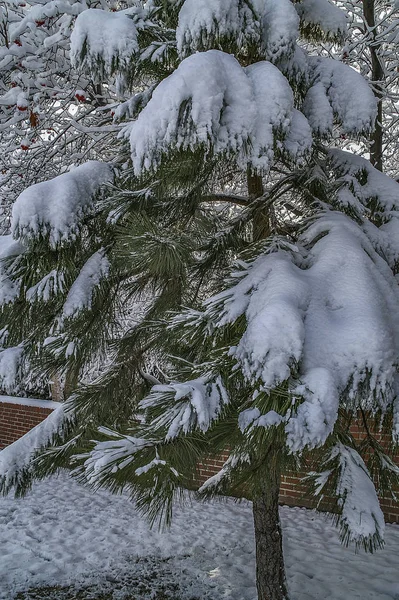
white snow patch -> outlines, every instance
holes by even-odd
[[[91,589],[92,595],[103,593],[112,580],[118,581],[124,574],[133,574],[140,580],[145,571],[145,561],[156,561],[154,570],[164,585],[181,584],[183,600],[196,596],[205,600],[254,600],[257,596],[255,584],[255,551],[252,508],[248,501],[237,504],[233,499],[201,503],[196,500],[184,507],[175,506],[171,531],[161,532],[151,529],[138,514],[133,504],[126,495],[114,496],[104,490],[93,493],[64,474],[34,484],[32,492],[25,498],[0,497],[0,537],[2,541],[0,568],[0,600],[14,600],[17,593],[31,587],[73,584]],[[399,563],[399,526],[387,525],[385,550],[372,555],[361,553],[355,554],[354,549],[341,546],[336,529],[324,515],[307,509],[281,507],[284,550],[290,596],[296,600],[393,600],[399,593],[398,571]],[[162,568],[162,560],[167,560],[167,569]]]

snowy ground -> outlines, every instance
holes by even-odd
[[[148,600],[164,585],[176,592],[170,598],[208,600],[253,600],[256,596],[254,581],[254,544],[250,503],[237,504],[230,500],[225,503],[201,504],[193,502],[191,506],[177,509],[172,529],[166,533],[153,532],[136,513],[133,504],[124,496],[115,497],[103,491],[93,494],[64,475],[36,484],[26,499],[0,498],[0,600],[12,600],[19,591],[42,585],[75,585],[92,591],[110,589],[115,599],[124,598],[124,586],[116,585],[128,572],[137,600]],[[321,514],[297,508],[283,508],[282,513],[289,584],[292,600],[399,600],[399,526],[387,525],[386,549],[374,555],[357,554],[340,546],[335,528]]]

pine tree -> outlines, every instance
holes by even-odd
[[[26,492],[32,480],[72,463],[82,482],[116,491],[125,487],[152,521],[169,522],[173,504],[192,484],[200,461],[227,449],[230,455],[220,473],[206,482],[198,492],[205,498],[219,494],[245,494],[253,500],[259,600],[288,599],[278,509],[279,482],[283,471],[307,466],[310,454],[315,492],[335,496],[342,539],[370,550],[383,545],[384,521],[376,492],[393,491],[399,472],[390,453],[378,444],[372,424],[391,428],[393,446],[399,438],[397,386],[399,331],[396,316],[399,300],[397,284],[399,185],[362,158],[334,147],[332,141],[342,134],[361,144],[373,130],[377,113],[377,99],[364,77],[342,62],[307,52],[299,41],[343,43],[347,24],[346,13],[326,0],[280,0],[150,0],[130,15],[87,9],[77,18],[72,38],[75,63],[104,79],[121,70],[134,95],[116,110],[116,119],[123,121],[120,155],[114,167],[96,161],[23,191],[13,208],[12,237],[3,240],[1,325],[6,348],[0,356],[0,377],[4,377],[3,360],[15,355],[15,370],[26,356],[40,373],[61,373],[73,388],[69,399],[36,434],[31,453],[17,444],[2,452],[1,491]],[[361,445],[350,434],[349,425],[354,418],[362,418],[368,435]]]

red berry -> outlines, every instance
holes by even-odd
[[[44,25],[45,23],[45,21],[43,20],[36,20],[35,22],[36,26],[40,26],[39,27]]]
[[[22,144],[21,145],[21,149],[25,151],[27,151],[29,148],[29,146]]]
[[[27,110],[27,106],[19,105],[17,105],[17,109],[22,112],[22,111],[26,111]]]
[[[22,46],[22,42],[18,39],[17,39],[13,41],[15,42],[14,43],[18,46]]]

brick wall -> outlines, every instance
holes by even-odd
[[[11,443],[26,433],[33,427],[42,421],[59,404],[56,402],[14,398],[0,397],[0,449]],[[308,489],[301,479],[306,473],[288,473],[283,476],[280,493],[280,503],[292,506],[304,506],[312,509],[317,506],[318,500],[311,497]],[[226,454],[207,460],[206,464],[200,465],[198,483],[202,483],[221,469],[228,455]],[[399,503],[387,498],[381,498],[381,504],[387,522],[399,523]],[[362,441],[366,435],[364,429],[356,422],[351,428],[351,432],[357,441]],[[389,434],[378,432],[373,432],[382,445],[389,444]],[[325,504],[317,507],[322,510],[328,508]],[[396,458],[399,465],[399,454]]]
[[[314,498],[311,494],[309,488],[303,480],[307,473],[286,473],[282,478],[280,493],[280,503],[285,505],[294,506],[301,506],[309,508],[317,508],[320,510],[328,510],[332,508],[327,501],[319,503],[319,498]],[[201,484],[210,477],[218,472],[229,455],[226,453],[216,458],[207,460],[205,464],[199,466],[198,484]],[[389,498],[380,498],[381,507],[384,513],[386,522],[395,523],[399,523],[399,503]],[[371,427],[372,433],[378,442],[384,447],[388,447],[392,438],[388,432],[379,431],[378,424],[374,427]],[[350,432],[357,442],[360,442],[366,438],[366,432],[358,420],[350,426]],[[399,466],[399,452],[393,457]],[[399,497],[399,488],[396,495]]]
[[[51,401],[5,397],[0,397],[0,449],[22,437],[27,432],[46,418],[58,404]]]

